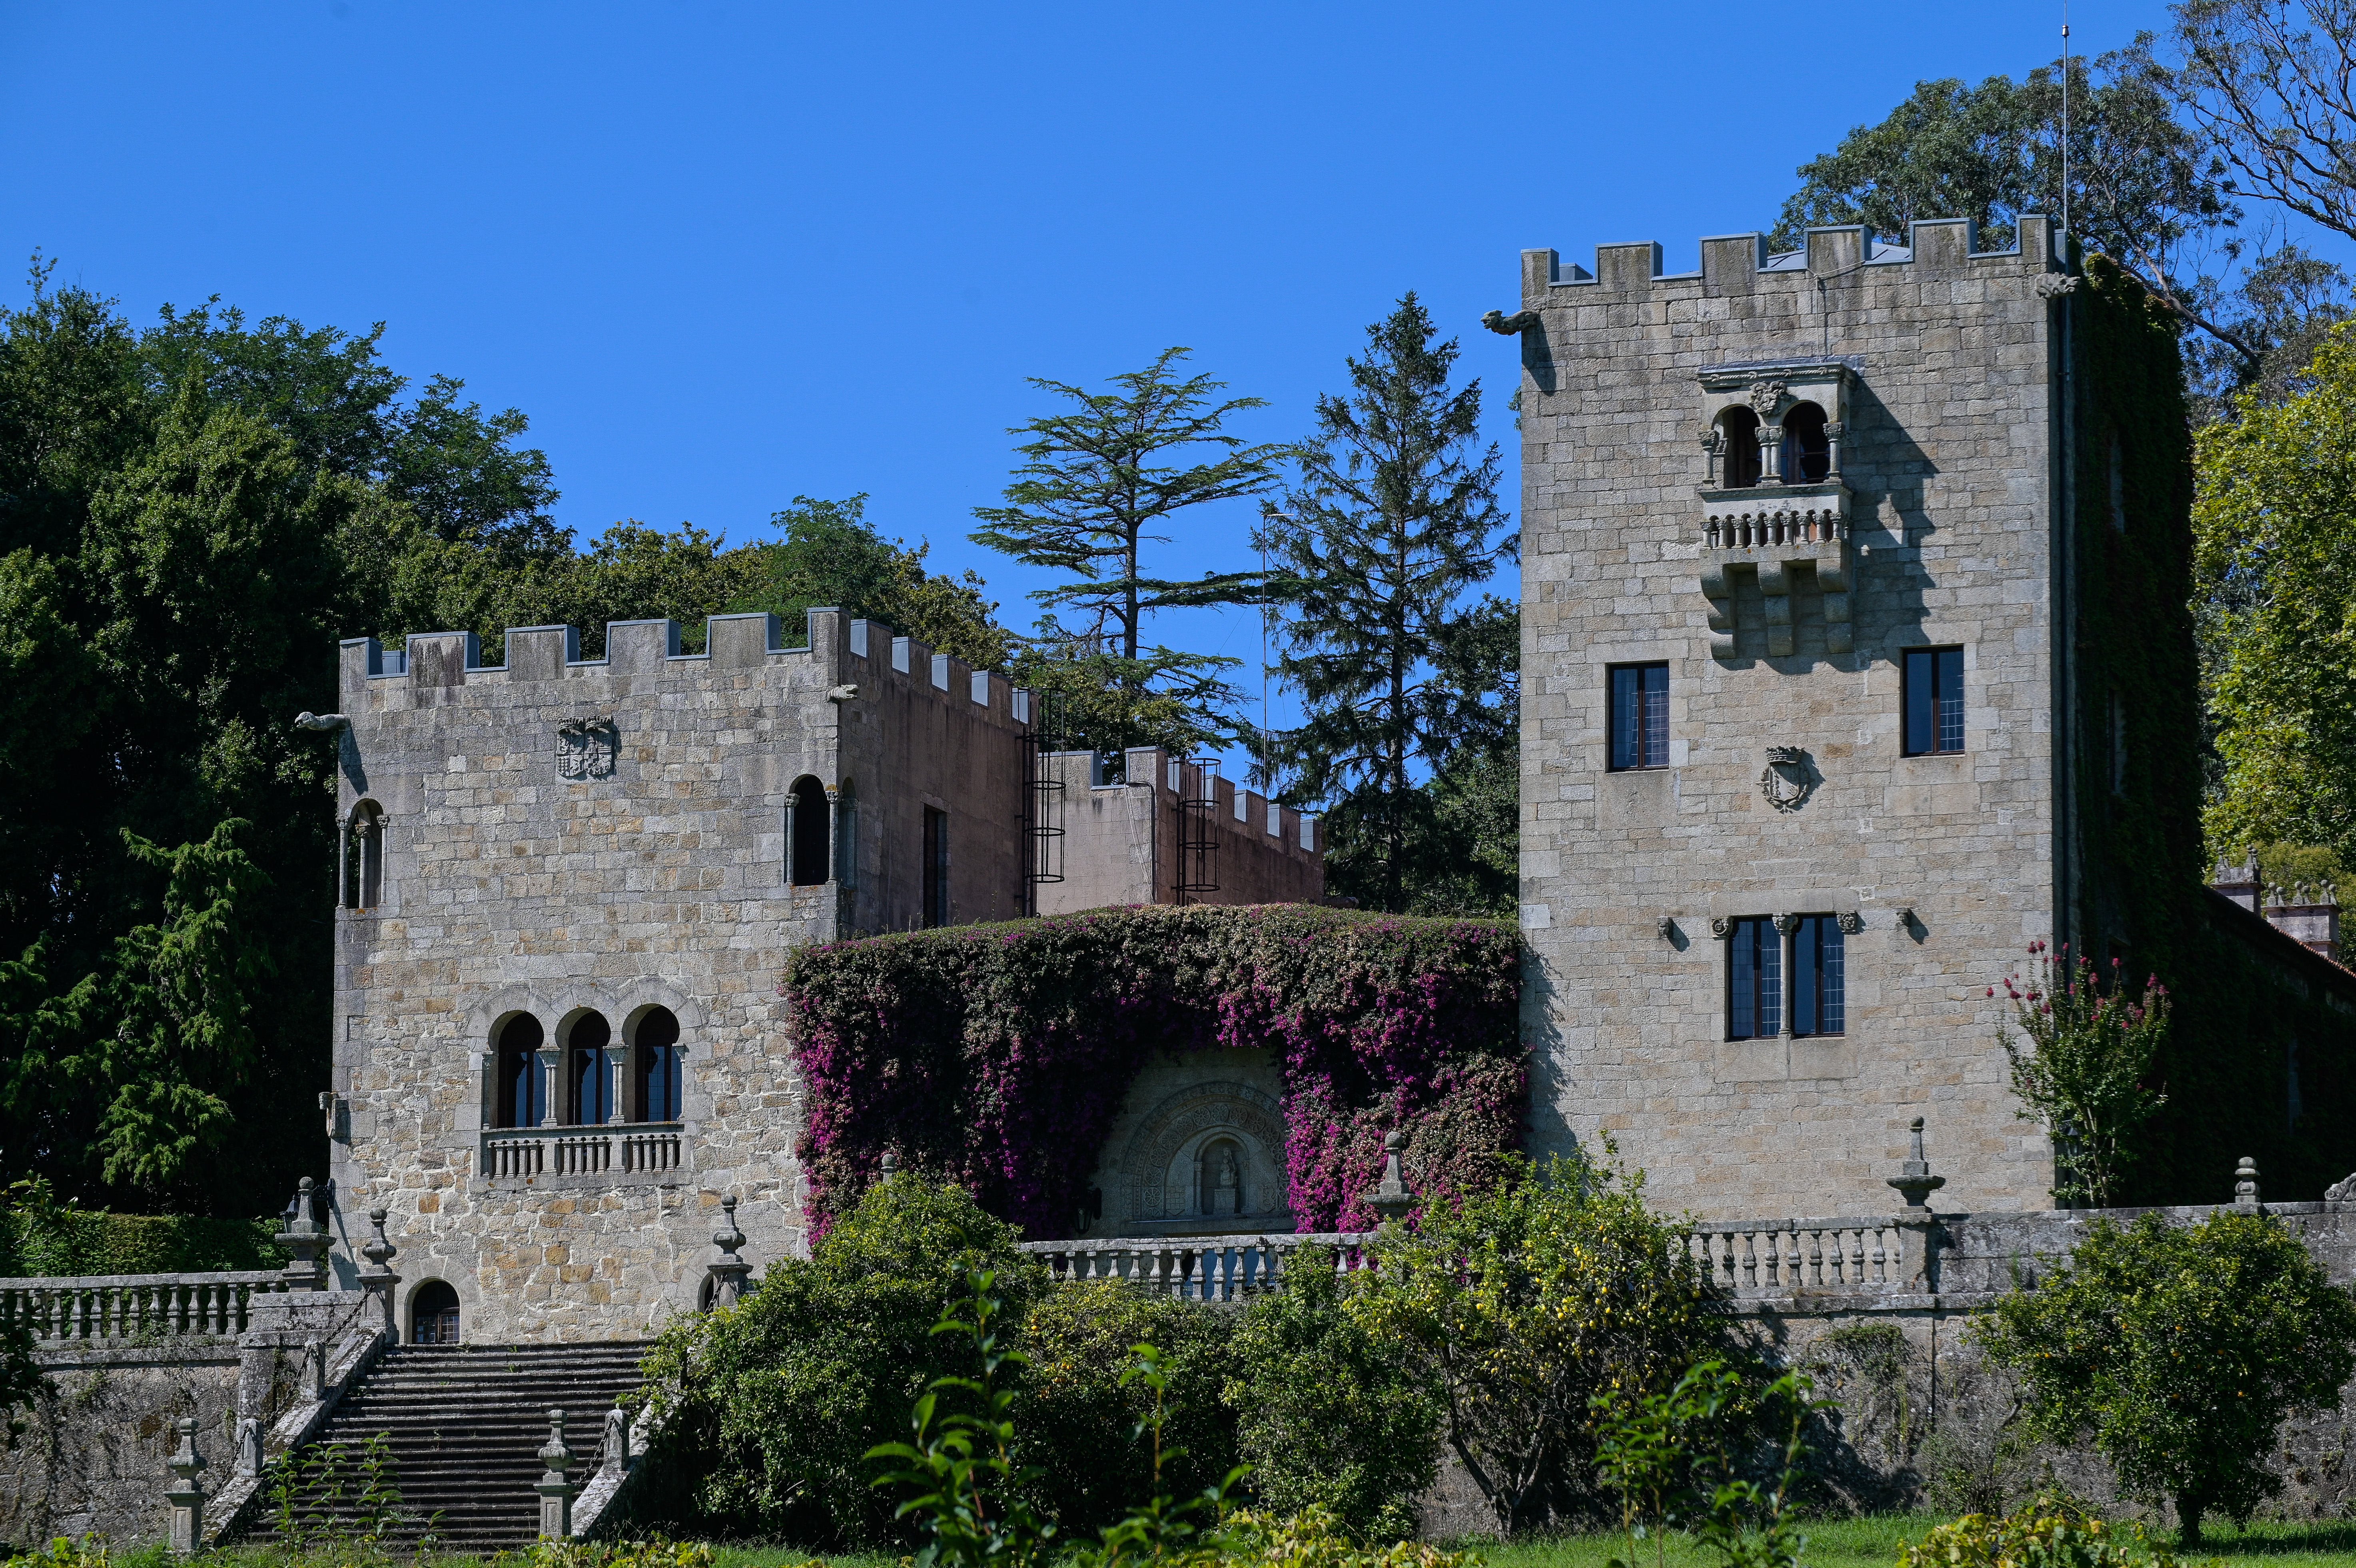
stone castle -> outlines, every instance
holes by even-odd
[[[2127,706],[2125,668],[2086,628],[2131,598],[2108,554],[2178,551],[2184,495],[2133,469],[2167,467],[2116,427],[2115,371],[2091,350],[2068,239],[2029,216],[2009,249],[1984,252],[1965,222],[1918,222],[1902,246],[1834,228],[1778,256],[1756,234],[1703,241],[1698,272],[1665,277],[1655,244],[1603,246],[1593,272],[1526,252],[1521,311],[1488,323],[1522,342],[1524,474],[1522,854],[1534,1149],[1613,1140],[1665,1204],[1708,1218],[1848,1211],[1905,1155],[1909,1122],[1926,1117],[1956,1207],[2040,1208],[2053,1184],[2052,1150],[2013,1102],[1988,987],[2039,938],[2126,958],[2155,950],[2164,922],[2138,902],[2135,866],[2199,844],[2189,773],[2166,764],[2169,714]],[[1315,823],[1179,758],[1136,751],[1118,768],[1044,745],[1029,695],[873,624],[819,609],[796,648],[769,616],[716,617],[692,655],[671,622],[616,623],[594,660],[566,627],[511,629],[498,666],[462,633],[345,645],[340,706],[345,867],[330,1129],[338,1208],[389,1206],[404,1262],[401,1320],[412,1337],[501,1340],[635,1335],[698,1303],[722,1194],[757,1258],[803,1248],[799,1100],[775,988],[793,947],[862,934],[1138,902],[1314,900],[1323,893]],[[1280,1074],[1262,1052],[1148,1069],[1099,1160],[1100,1236],[1285,1229]],[[2356,1014],[2356,977],[2216,897],[2206,936],[2310,1003]],[[2150,665],[2190,700],[2190,645],[2152,614]],[[2090,514],[2123,542],[2087,544]]]

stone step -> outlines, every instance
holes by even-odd
[[[612,1342],[506,1347],[402,1347],[387,1352],[369,1376],[345,1396],[309,1457],[330,1444],[346,1450],[338,1469],[345,1495],[333,1500],[306,1500],[296,1511],[297,1532],[359,1537],[368,1520],[355,1492],[363,1482],[359,1450],[380,1435],[386,1480],[402,1493],[397,1522],[385,1530],[386,1543],[412,1550],[428,1535],[443,1548],[493,1550],[528,1545],[538,1533],[539,1498],[531,1488],[543,1471],[537,1452],[549,1437],[548,1410],[563,1409],[575,1485],[586,1484],[603,1444],[605,1414],[618,1400],[642,1385],[638,1367],[648,1348],[645,1343]],[[275,1535],[278,1522],[266,1508],[259,1530]]]

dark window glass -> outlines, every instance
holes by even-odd
[[[1735,919],[1729,941],[1729,1037],[1736,1039],[1772,1036],[1782,1032],[1782,940],[1769,918]]]
[[[455,1345],[460,1343],[460,1305],[453,1286],[439,1280],[422,1283],[412,1299],[412,1343],[423,1345]]]
[[[1759,435],[1759,421],[1753,410],[1738,404],[1728,409],[1720,419],[1724,447],[1721,457],[1720,486],[1725,489],[1748,488],[1758,484],[1762,468]]]
[[[603,1016],[592,1013],[582,1017],[573,1026],[569,1039],[570,1085],[574,1123],[584,1125],[602,1124],[611,1118],[610,1026]]]
[[[922,916],[924,926],[939,927],[948,924],[948,850],[946,811],[927,807],[924,811]]]
[[[1837,1035],[1845,1032],[1844,975],[1845,962],[1844,936],[1836,917],[1829,915],[1800,916],[1793,939],[1791,999],[1793,1031],[1795,1036]]]
[[[788,875],[791,886],[820,886],[829,879],[829,806],[823,788],[815,779],[804,778],[794,785],[787,808],[789,860]]]
[[[666,1008],[655,1008],[640,1019],[636,1030],[639,1083],[639,1120],[645,1122],[672,1122],[681,1120],[682,1069],[678,1041],[680,1030],[676,1017]]]
[[[1788,484],[1816,483],[1826,479],[1829,472],[1829,443],[1826,415],[1819,405],[1804,402],[1787,411],[1783,422],[1783,436],[1780,463],[1783,478]]]
[[[1962,649],[1908,650],[1903,656],[1904,750],[1907,756],[1962,752],[1965,748],[1963,654]]]
[[[544,1108],[543,1083],[537,1054],[544,1036],[538,1020],[527,1015],[513,1018],[499,1033],[498,1053],[498,1124],[503,1127],[530,1127],[541,1124]]]
[[[1665,662],[1613,667],[1610,671],[1610,768],[1616,770],[1666,768],[1668,741],[1668,669]]]

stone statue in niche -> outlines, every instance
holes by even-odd
[[[558,729],[558,767],[562,779],[579,780],[609,778],[614,773],[618,751],[617,727],[611,717],[569,720]]]
[[[1209,1144],[1204,1152],[1203,1212],[1215,1216],[1239,1215],[1245,1211],[1241,1163],[1237,1148],[1233,1143],[1223,1140]]]

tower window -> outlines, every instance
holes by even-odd
[[[1799,916],[1793,935],[1791,972],[1792,1029],[1795,1036],[1840,1035],[1845,1029],[1845,937],[1834,915]]]
[[[354,807],[348,826],[344,870],[345,907],[357,910],[375,908],[382,897],[383,818],[377,802],[363,800]]]
[[[537,1018],[522,1014],[510,1020],[498,1033],[497,1044],[497,1125],[510,1128],[536,1127],[542,1123],[544,1108],[543,1082],[538,1054],[545,1035]]]
[[[817,886],[829,881],[830,813],[824,789],[815,778],[805,777],[794,783],[787,806],[788,879],[792,886]]]
[[[1782,1033],[1782,939],[1770,918],[1761,917],[1733,920],[1729,940],[1729,1039],[1772,1036]]]
[[[1756,413],[1744,405],[1728,407],[1720,418],[1721,442],[1721,487],[1727,489],[1751,488],[1758,483],[1761,475],[1760,426]]]
[[[1826,415],[1820,405],[1804,401],[1786,411],[1783,420],[1783,435],[1781,455],[1781,473],[1787,483],[1819,483],[1829,474],[1830,448]]]
[[[948,875],[949,863],[948,812],[926,806],[923,814],[923,843],[922,925],[939,928],[949,923]]]
[[[1904,751],[1908,756],[1958,753],[1965,749],[1964,694],[1964,659],[1961,648],[1908,650],[1902,656]]]
[[[572,1027],[568,1043],[569,1088],[574,1124],[598,1125],[611,1120],[611,1029],[605,1018],[593,1012],[581,1017]]]
[[[1663,768],[1668,766],[1668,665],[1665,662],[1612,667],[1608,671],[1610,702],[1610,769],[1616,770]]]
[[[668,1008],[654,1007],[640,1017],[635,1028],[638,1098],[637,1121],[651,1122],[675,1122],[682,1119],[682,1063],[679,1046],[680,1027],[677,1018]]]

